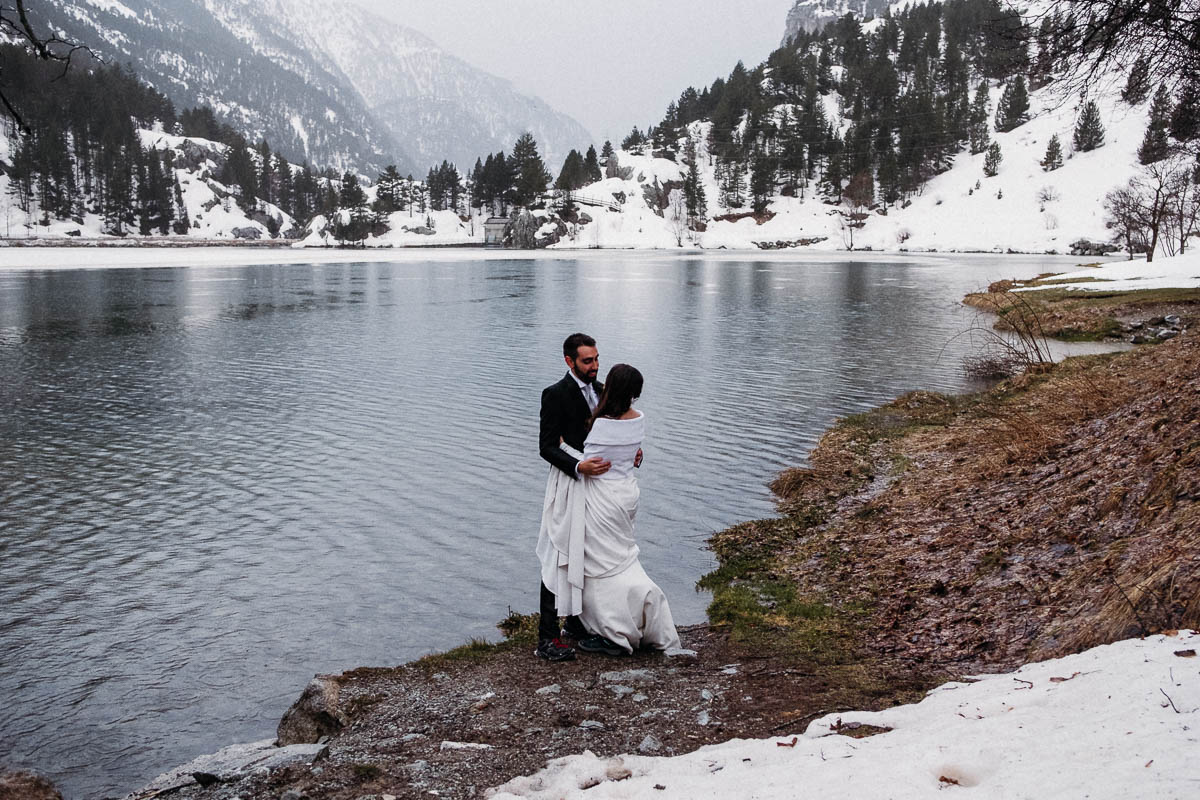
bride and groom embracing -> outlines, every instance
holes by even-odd
[[[564,639],[573,639],[581,651],[614,655],[629,654],[636,648],[677,649],[680,644],[665,595],[641,567],[633,531],[640,490],[633,470],[641,465],[645,416],[631,406],[642,391],[643,378],[635,368],[621,363],[611,368],[603,385],[597,381],[599,362],[595,339],[578,332],[564,340],[563,355],[570,372],[542,392],[539,443],[541,456],[551,464],[536,551],[541,562],[541,588],[538,656],[554,662],[575,659],[575,650]],[[565,627],[559,631],[559,615],[566,617]]]

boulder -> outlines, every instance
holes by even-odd
[[[25,771],[0,771],[0,800],[63,800],[62,795],[48,779],[34,773]]]
[[[262,232],[260,228],[256,227],[247,226],[232,229],[231,233],[235,238],[249,240],[258,240],[262,238]]]
[[[620,176],[620,168],[617,155],[615,153],[607,159],[605,170],[605,178],[609,179]]]
[[[214,154],[211,148],[205,147],[191,140],[185,140],[174,147],[174,167],[185,169],[191,172],[197,172]]]
[[[519,249],[535,249],[537,245],[537,233],[540,227],[539,221],[528,211],[522,211],[510,224],[510,240],[511,247]]]
[[[278,746],[316,743],[324,736],[337,734],[348,722],[348,717],[340,705],[340,684],[331,676],[316,676],[306,687],[300,697],[285,713],[277,729]]]
[[[1071,255],[1082,256],[1105,256],[1120,249],[1118,245],[1106,242],[1093,242],[1085,237],[1077,240],[1070,245],[1070,251]]]

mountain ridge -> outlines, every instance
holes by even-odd
[[[87,45],[108,62],[129,63],[145,82],[167,95],[180,108],[205,104],[252,140],[264,138],[290,159],[373,175],[393,163],[403,172],[423,173],[426,168],[446,159],[469,168],[477,157],[508,148],[522,132],[532,131],[551,161],[593,139],[581,124],[537,98],[518,92],[512,84],[448,53],[423,34],[342,0],[319,3],[301,0],[48,0],[32,10],[35,26]]]

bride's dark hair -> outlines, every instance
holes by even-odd
[[[643,377],[637,369],[627,364],[616,364],[609,371],[606,377],[603,390],[589,424],[589,429],[596,419],[603,417],[617,418],[629,411],[633,401],[640,396],[643,386]]]

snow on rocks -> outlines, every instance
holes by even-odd
[[[1200,788],[1194,757],[1200,742],[1200,636],[1190,631],[1100,646],[1080,654],[1029,665],[1014,672],[941,685],[919,703],[881,711],[832,714],[813,721],[802,737],[730,741],[671,758],[629,755],[604,760],[589,751],[551,761],[539,774],[513,779],[487,793],[492,799],[580,797],[643,798],[752,796],[765,800],[810,796],[848,796],[904,798],[939,798],[941,790],[970,787],[973,797],[1124,797],[1191,798]],[[837,732],[866,727],[886,731],[867,738],[850,738]]]

